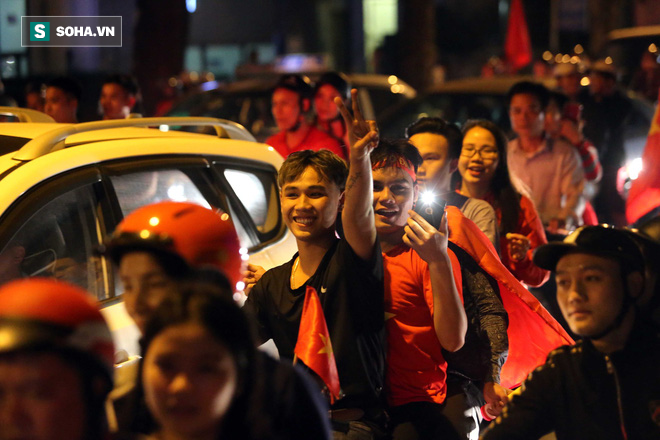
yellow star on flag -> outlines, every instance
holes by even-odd
[[[333,354],[332,344],[331,346],[329,343],[329,338],[322,334],[322,333],[318,333],[322,341],[324,346],[317,354],[326,354],[329,356]]]
[[[385,312],[384,315],[385,321],[386,321],[395,317],[396,315],[395,313]]]

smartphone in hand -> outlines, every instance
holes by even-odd
[[[414,211],[420,215],[430,224],[437,229],[439,228],[445,211],[446,201],[441,199],[433,198],[420,198],[415,206]]]

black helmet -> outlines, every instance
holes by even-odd
[[[324,85],[330,85],[336,89],[339,93],[342,99],[346,99],[350,98],[350,90],[351,88],[347,79],[345,75],[335,72],[327,72],[320,77],[315,83],[314,94],[316,94],[320,88]]]
[[[638,271],[644,272],[645,261],[639,247],[627,232],[607,225],[599,225],[597,226],[584,226],[577,229],[561,242],[549,243],[538,247],[535,251],[533,257],[534,264],[547,270],[554,271],[559,260],[566,254],[580,252],[592,254],[613,259],[620,262],[623,274]]]
[[[298,75],[292,74],[288,74],[280,77],[273,89],[273,91],[277,89],[282,88],[290,90],[299,94],[301,99],[310,98],[312,92],[312,88],[309,79],[305,77]]]

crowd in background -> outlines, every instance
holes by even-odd
[[[595,62],[590,73],[590,89],[575,88],[578,72],[563,66],[555,71],[560,89],[553,92],[534,82],[516,83],[506,96],[514,139],[491,121],[476,118],[460,125],[435,117],[420,117],[395,139],[380,138],[377,122],[363,119],[357,94],[341,74],[327,73],[314,84],[299,75],[283,75],[272,92],[272,114],[280,132],[265,141],[285,158],[278,176],[283,221],[296,239],[297,251],[290,261],[267,271],[257,266],[242,267],[236,234],[228,216],[184,202],[163,202],[138,209],[125,217],[104,249],[124,287],[124,305],[141,332],[142,360],[116,373],[128,387],[113,390],[113,354],[109,328],[83,291],[56,280],[20,279],[0,287],[0,336],[0,372],[0,440],[24,437],[66,439],[133,438],[168,439],[416,439],[537,438],[553,430],[559,438],[657,438],[660,433],[660,339],[656,277],[660,238],[657,217],[639,225],[641,230],[626,228],[625,204],[616,187],[616,172],[625,158],[620,125],[631,105],[616,87],[616,75],[609,64]],[[61,122],[75,123],[81,91],[73,79],[61,78],[28,89],[25,102]],[[139,102],[139,88],[129,77],[118,75],[104,80],[99,105],[103,119],[126,118]],[[234,285],[243,278],[247,300],[242,310],[233,300]],[[280,361],[259,352],[256,347],[271,338],[278,348]]]

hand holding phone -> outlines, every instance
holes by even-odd
[[[424,218],[430,225],[437,229],[439,228],[445,211],[446,201],[444,200],[433,198],[434,199],[422,200],[421,198],[413,210]]]

